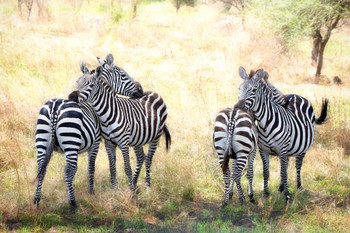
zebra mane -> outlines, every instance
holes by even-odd
[[[249,78],[253,77],[256,72],[257,71],[251,70],[249,74]]]
[[[119,96],[116,94],[118,94],[117,92],[109,82],[103,77],[100,76],[95,78],[99,79],[97,80],[99,81],[106,86],[108,90],[112,91],[115,96]]]

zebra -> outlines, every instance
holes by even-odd
[[[130,190],[134,193],[137,182],[142,165],[145,159],[146,173],[146,182],[147,186],[151,186],[150,177],[150,170],[152,159],[157,147],[157,144],[162,134],[165,134],[166,144],[166,148],[169,149],[171,141],[171,136],[165,123],[167,116],[167,108],[161,96],[155,92],[150,92],[146,91],[140,99],[132,99],[122,98],[115,95],[116,90],[120,87],[120,80],[124,79],[125,74],[123,70],[115,66],[113,57],[110,53],[106,58],[106,62],[100,59],[101,65],[97,70],[98,75],[87,81],[79,85],[76,89],[80,92],[79,97],[79,101],[87,101],[91,103],[95,111],[98,115],[101,123],[102,134],[105,140],[109,143],[120,147],[124,161],[124,169],[129,182]],[[137,159],[136,169],[133,176],[129,160],[129,146],[133,146]],[[149,143],[149,147],[147,155],[145,156],[142,145]]]
[[[327,114],[328,99],[323,99],[320,118],[315,118],[314,110],[310,102],[306,99],[295,94],[286,96],[287,102],[286,108],[273,101],[273,91],[270,89],[272,85],[263,78],[264,74],[264,70],[257,70],[254,74],[248,75],[243,67],[239,67],[239,76],[243,79],[243,83],[239,87],[239,100],[245,100],[245,108],[251,111],[258,123],[257,129],[258,131],[258,144],[261,157],[263,162],[264,190],[265,196],[269,195],[268,189],[269,167],[269,154],[279,156],[281,165],[281,182],[279,190],[284,192],[285,198],[288,203],[291,201],[287,180],[287,172],[289,156],[296,156],[297,187],[301,189],[301,181],[300,174],[303,159],[308,149],[312,144],[314,136],[314,123],[319,125],[325,122]]]
[[[240,182],[243,169],[245,166],[248,159],[248,169],[247,174],[249,182],[249,197],[251,202],[254,203],[252,182],[253,180],[253,164],[256,153],[257,143],[257,132],[254,120],[251,116],[250,113],[244,110],[244,100],[238,102],[234,107],[225,109],[219,112],[215,120],[215,125],[213,135],[213,142],[223,173],[223,177],[225,186],[223,206],[227,205],[230,198],[233,194],[233,190],[234,182],[236,182],[240,202],[243,204],[245,199]],[[230,189],[230,173],[228,166],[229,158],[233,158],[232,167],[232,184]]]
[[[68,201],[71,206],[73,213],[77,208],[72,184],[77,168],[78,153],[82,153],[88,151],[89,164],[88,168],[89,184],[89,192],[94,194],[94,179],[95,161],[101,139],[101,134],[99,118],[89,103],[85,102],[78,103],[74,102],[75,97],[77,93],[72,92],[69,97],[69,100],[57,99],[53,99],[45,103],[40,110],[37,122],[36,137],[35,141],[37,152],[38,173],[37,178],[38,182],[36,192],[34,198],[34,203],[38,208],[41,197],[41,192],[43,180],[45,175],[47,166],[51,158],[53,150],[64,152],[66,157],[65,178],[68,194]],[[115,146],[111,147],[106,143],[106,147],[108,154],[110,163],[111,179],[112,188],[116,186],[115,173]],[[81,63],[81,69],[84,75],[80,79],[85,80],[91,78],[95,74],[90,74],[84,63]],[[135,85],[133,93],[130,88],[128,94],[132,96],[139,95],[139,91]],[[125,94],[123,91],[119,94]]]

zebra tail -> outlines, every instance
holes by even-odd
[[[40,178],[44,177],[49,162],[50,162],[53,152],[55,144],[55,135],[53,134],[51,134],[51,137],[49,139],[48,146],[46,150],[46,152],[43,163],[42,163],[40,168],[38,170],[38,174],[36,178],[37,181]]]
[[[166,143],[166,150],[168,151],[170,149],[171,143],[171,136],[169,131],[166,125],[164,127],[164,131],[163,131],[165,135]]]
[[[327,115],[328,99],[326,98],[324,99],[323,99],[322,103],[322,107],[321,114],[319,118],[316,118],[315,123],[319,125],[325,123],[327,116]]]
[[[228,137],[226,145],[226,149],[225,149],[223,161],[222,166],[223,173],[224,175],[227,171],[228,167],[229,159],[232,155],[232,140],[234,128],[235,122],[235,120],[231,120],[232,116],[233,115],[230,115],[230,119],[228,125]]]
[[[222,164],[222,169],[224,175],[227,171],[228,167],[229,159],[232,155],[232,148],[231,150],[232,144],[232,138],[231,134],[228,138],[228,139],[226,147],[224,154],[224,156]]]

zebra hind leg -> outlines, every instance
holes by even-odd
[[[225,188],[224,186],[224,200],[222,204],[222,207],[224,207],[228,204],[230,197],[230,171],[228,168],[226,172],[223,176]]]
[[[142,146],[136,146],[135,145],[134,150],[136,157],[137,161],[135,171],[133,177],[133,182],[135,189],[137,184],[137,183],[140,172],[144,161],[144,157],[145,157],[144,151]]]
[[[73,214],[77,209],[77,207],[74,192],[73,183],[74,177],[76,173],[77,169],[77,151],[74,152],[76,153],[66,155],[65,177],[65,180],[67,188],[68,196],[68,200],[71,206],[71,210]]]
[[[305,153],[299,155],[296,157],[295,168],[296,166],[297,178],[297,187],[298,189],[302,189],[301,180],[301,169],[303,161],[303,159],[305,155]]]
[[[159,136],[157,139],[149,143],[148,153],[147,154],[145,162],[146,172],[146,176],[145,181],[147,186],[150,187],[151,187],[151,183],[150,172],[152,161],[153,156],[157,148],[157,144],[159,140]]]
[[[249,198],[251,203],[255,203],[253,187],[253,173],[254,175],[253,165],[256,153],[256,152],[255,148],[249,156],[248,159],[248,168],[247,175],[249,182]]]
[[[234,192],[234,182],[235,184],[234,177],[234,160],[232,160],[232,171],[230,175],[230,179],[232,179],[232,183],[230,184],[229,195],[229,199],[231,200],[233,196]]]
[[[247,158],[245,157],[247,156],[241,157],[240,158],[239,154],[237,154],[237,158],[238,159],[234,160],[234,165],[233,170],[234,170],[233,174],[233,178],[236,184],[238,195],[239,193],[239,199],[242,205],[245,204],[245,198],[241,185],[241,179],[243,168],[245,167]]]
[[[42,175],[44,176],[38,176],[37,179],[37,185],[36,192],[35,192],[33,204],[37,206],[37,208],[39,207],[39,203],[41,199],[41,193],[43,181],[46,174],[46,172]],[[40,149],[38,149],[37,162],[38,167],[37,172],[39,175],[40,166],[41,168],[43,161],[44,163],[45,151],[40,153]]]

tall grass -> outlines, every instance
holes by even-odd
[[[311,73],[312,68],[304,63],[309,60],[307,48],[310,42],[303,43],[297,53],[285,55],[279,42],[257,17],[247,18],[243,29],[240,17],[223,13],[220,5],[199,5],[194,8],[182,8],[179,12],[168,2],[139,5],[136,19],[125,17],[113,24],[114,11],[109,1],[84,2],[79,9],[68,1],[49,1],[50,20],[37,18],[34,11],[30,22],[23,20],[18,16],[15,3],[1,2],[0,55],[0,225],[2,230],[14,229],[28,231],[79,229],[83,231],[94,229],[104,231],[108,229],[121,230],[135,230],[140,229],[172,231],[242,231],[246,230],[267,231],[308,231],[329,230],[342,231],[348,227],[350,183],[349,160],[349,84],[346,79],[341,87],[308,84],[302,81]],[[78,170],[74,183],[79,212],[73,216],[68,213],[67,197],[63,174],[65,159],[56,152],[49,166],[42,190],[43,197],[38,210],[31,204],[36,185],[31,183],[36,174],[35,126],[40,106],[51,98],[64,98],[73,90],[75,81],[79,75],[79,62],[84,59],[92,69],[97,64],[95,56],[104,56],[113,52],[116,64],[122,67],[136,80],[141,82],[144,89],[157,91],[165,99],[168,109],[168,124],[173,142],[170,152],[166,152],[163,138],[154,157],[152,168],[152,188],[147,188],[144,183],[145,171],[141,172],[137,197],[133,198],[129,191],[119,151],[117,157],[117,186],[115,190],[110,189],[108,161],[105,150],[102,145],[96,162],[96,195],[92,196],[87,193],[87,158],[85,154],[79,156]],[[237,101],[239,79],[237,72],[239,65],[249,69],[263,68],[269,72],[271,81],[283,92],[299,94],[312,101],[317,117],[320,113],[322,97],[330,98],[329,119],[325,125],[316,127],[315,143],[306,155],[302,171],[303,191],[296,190],[296,178],[293,158],[289,167],[289,180],[295,203],[287,210],[283,198],[277,191],[280,179],[278,158],[272,157],[270,177],[271,197],[262,199],[262,166],[258,155],[255,162],[254,186],[258,205],[240,206],[236,194],[228,207],[223,209],[219,207],[223,197],[222,177],[212,144],[213,122],[218,111],[225,107],[232,107]],[[327,75],[345,76],[349,71],[341,65],[349,63],[348,51],[342,50],[332,64],[326,63],[325,71]],[[334,35],[335,43],[342,44],[345,32],[340,31]],[[247,179],[243,178],[243,186],[246,193],[248,185]],[[328,52],[333,56],[333,50]]]

